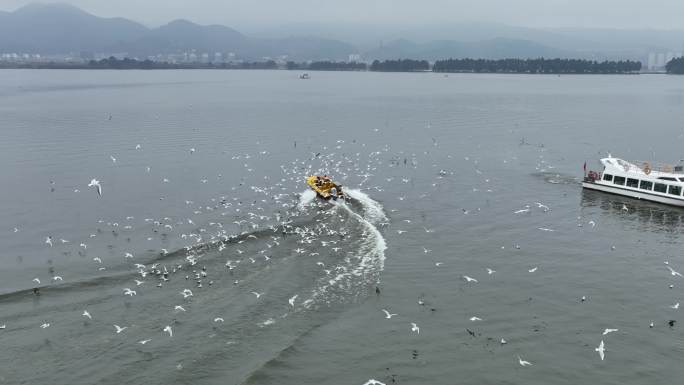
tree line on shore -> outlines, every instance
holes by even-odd
[[[684,57],[678,57],[680,58],[675,58],[669,61],[666,65],[666,69],[667,73],[674,74],[684,74]]]
[[[547,59],[543,58],[533,59],[454,59],[438,60],[432,65],[426,60],[401,59],[393,60],[375,60],[369,65],[363,62],[322,61],[304,62],[290,61],[283,65],[272,60],[248,62],[214,63],[172,63],[159,61],[109,57],[109,58],[81,63],[55,63],[51,62],[31,63],[22,63],[0,62],[0,68],[70,69],[279,69],[321,71],[365,71],[388,72],[419,72],[430,71],[442,73],[518,73],[541,74],[621,74],[638,73],[642,67],[641,62],[628,60],[612,61],[596,61],[580,59]],[[684,74],[684,56],[670,60],[666,65],[666,72],[672,74]]]
[[[641,68],[641,63],[636,61],[605,61],[601,62],[579,59],[502,59],[498,60],[482,59],[456,59],[438,60],[431,66],[427,60],[399,59],[395,60],[375,60],[369,65],[362,62],[320,61],[300,63],[291,61],[286,63],[284,68],[291,70],[330,71],[364,71],[387,72],[420,72],[424,71],[443,72],[502,73],[580,74],[613,74],[638,72]],[[179,64],[147,60],[141,61],[127,58],[121,59],[111,57],[97,61],[92,60],[87,64],[87,68],[100,69],[182,69],[186,68],[245,69],[272,69],[283,68],[273,60],[257,62],[217,63],[183,63]]]
[[[628,60],[624,61],[605,61],[601,62],[581,59],[549,59],[540,58],[536,59],[502,59],[498,60],[478,59],[455,59],[439,60],[434,63],[433,72],[464,72],[487,73],[521,73],[544,74],[612,74],[635,73],[641,70],[641,62]]]

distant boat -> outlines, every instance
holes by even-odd
[[[586,174],[582,183],[583,188],[601,191],[628,197],[684,207],[684,166],[657,165],[657,169],[648,162],[630,162],[610,156],[599,160],[604,167],[603,171],[590,171]]]
[[[303,73],[305,74],[301,74],[299,78],[302,79],[310,79],[310,75],[307,73]]]

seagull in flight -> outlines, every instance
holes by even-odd
[[[45,243],[49,245],[51,247],[53,246],[52,239],[52,238],[53,237],[49,236],[47,237],[46,238]]]
[[[596,349],[594,350],[598,352],[600,357],[602,361],[604,360],[605,352],[604,342],[602,339],[599,345]]]
[[[528,270],[528,272],[533,273],[537,271],[538,267],[534,267],[534,268]]]
[[[386,315],[386,319],[390,319],[394,316],[398,315],[399,314],[395,314],[391,313],[385,309],[382,309],[382,310],[385,314]]]
[[[678,309],[680,305],[680,304],[678,301],[677,303],[669,307],[673,309]]]
[[[144,340],[138,341],[139,344],[144,345],[149,342],[151,341],[151,339],[148,339]]]
[[[93,178],[87,187],[96,187],[97,189],[98,195],[100,196],[102,195],[102,191],[101,182],[94,178]]]
[[[265,294],[264,293],[260,293],[252,291],[251,293],[255,295],[257,299],[259,299],[261,295]]]
[[[478,280],[470,277],[466,275],[464,275],[463,278],[468,282],[473,282],[478,283]]]
[[[214,322],[224,322],[224,319],[220,317],[216,317],[214,320]]]
[[[669,269],[672,276],[680,276],[681,278],[682,274],[676,271],[669,266],[665,266]]]
[[[481,321],[482,319],[476,316],[474,316],[470,318],[470,321],[474,322],[477,321]]]
[[[49,326],[50,328],[50,323],[44,322],[46,323],[43,323],[40,327],[44,329],[48,328]]]
[[[124,295],[128,295],[132,297],[132,296],[137,295],[136,291],[134,291],[129,288],[124,288]]]
[[[532,363],[528,361],[522,360],[520,356],[518,355],[519,364],[524,367],[525,366],[529,366],[533,365]]]
[[[185,312],[186,310],[180,305],[176,305],[174,308],[174,310],[181,311]]]
[[[40,285],[41,282],[39,278],[35,278],[31,281],[33,281]]]
[[[172,337],[173,333],[171,328],[168,324],[165,328],[164,326],[163,332],[168,332],[170,337]]]
[[[418,324],[412,322],[411,325],[412,325],[411,330],[411,331],[416,333],[417,334],[421,333],[420,332],[420,328],[416,325]]]
[[[490,275],[494,274],[496,271],[490,268],[487,268],[487,273]]]
[[[603,335],[606,335],[612,332],[616,332],[620,329],[614,329],[606,328],[603,333]]]
[[[90,319],[92,319],[92,317],[88,311],[86,310],[84,310],[82,316],[86,317]]]
[[[298,296],[299,295],[295,295],[288,300],[289,304],[293,307],[295,306],[294,303],[296,299]]]
[[[112,325],[115,327],[117,335],[118,334],[119,334],[123,331],[129,327],[121,327],[118,325]]]
[[[191,290],[189,289],[184,289],[184,290],[180,292],[184,297],[185,298],[190,297],[188,296],[193,296],[193,294]]]
[[[374,379],[370,379],[365,383],[362,385],[386,385],[386,384],[381,382]]]

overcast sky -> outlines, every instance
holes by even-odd
[[[65,1],[97,15],[105,17],[122,16],[152,26],[157,26],[178,18],[185,18],[202,24],[217,23],[235,27],[252,29],[299,22],[385,24],[398,25],[407,24],[416,25],[462,21],[491,22],[532,27],[594,27],[680,29],[684,28],[684,0],[660,0],[652,2],[644,0],[70,0]],[[0,0],[0,9],[9,11],[36,1],[26,0]]]

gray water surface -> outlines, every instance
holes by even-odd
[[[681,234],[684,210],[581,190],[582,163],[597,167],[596,159],[608,153],[630,159],[672,161],[684,158],[684,78],[667,76],[560,76],[399,74],[314,72],[308,81],[290,71],[0,71],[0,327],[0,384],[363,384],[372,378],[387,384],[675,384],[684,374],[681,364],[684,348],[680,311],[671,307],[682,300],[683,279],[667,270],[684,271]],[[310,173],[327,174],[340,181],[352,199],[345,203],[321,203],[308,192],[303,178]],[[87,184],[94,178],[102,182],[102,197]],[[594,349],[604,340],[605,361]],[[398,314],[388,320],[382,309]],[[602,336],[606,327],[620,330]],[[534,365],[521,367],[518,357]]]

